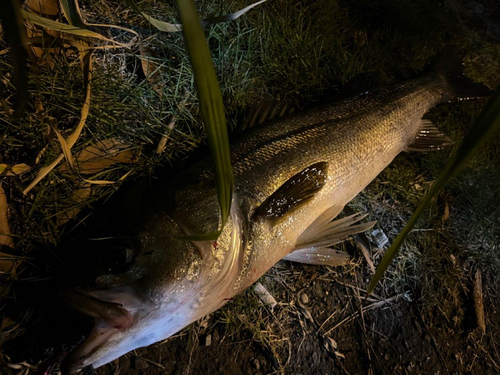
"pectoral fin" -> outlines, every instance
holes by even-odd
[[[406,151],[418,151],[422,152],[435,151],[443,149],[443,148],[453,144],[450,138],[436,128],[434,124],[430,121],[422,118],[419,128],[419,132],[417,136],[412,143],[407,146]]]
[[[306,168],[291,178],[277,190],[263,203],[258,207],[254,215],[256,217],[277,218],[282,217],[286,214],[309,202],[322,188],[325,184],[327,180],[327,168],[328,164],[325,162],[319,162]]]

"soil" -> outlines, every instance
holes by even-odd
[[[163,344],[136,351],[98,370],[96,374],[225,374],[229,375],[250,374],[362,374],[440,374],[453,373],[486,374],[500,371],[496,354],[491,351],[499,334],[500,311],[488,311],[491,322],[485,335],[475,326],[473,315],[470,326],[458,331],[446,322],[440,322],[438,318],[430,322],[424,321],[414,294],[410,291],[402,296],[365,302],[359,298],[358,285],[366,285],[366,276],[357,268],[347,272],[341,269],[332,271],[322,267],[305,266],[282,262],[263,279],[275,289],[273,294],[280,304],[272,310],[264,307],[258,307],[272,319],[279,319],[271,324],[275,331],[265,333],[273,337],[275,350],[271,350],[265,342],[253,339],[252,327],[234,331],[228,325],[218,322],[221,312],[214,313],[209,319]],[[283,272],[292,274],[293,283],[288,277],[286,288],[277,281]],[[257,299],[253,293],[248,292],[242,298]],[[224,309],[230,313],[234,307],[230,302]],[[307,294],[308,302],[301,305],[303,294]],[[361,312],[361,306],[374,308]]]

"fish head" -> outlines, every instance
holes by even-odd
[[[125,273],[118,275],[106,275],[98,279],[110,288],[99,290],[72,290],[65,293],[65,300],[73,307],[95,318],[95,325],[89,336],[69,354],[63,363],[64,372],[69,374],[76,373],[88,366],[96,368],[108,363],[130,351],[165,339],[199,318],[198,307],[202,289],[205,284],[206,272],[202,272],[203,260],[199,250],[191,241],[170,236],[161,236],[157,233],[169,233],[165,219],[152,224],[155,236],[142,236],[140,245],[141,250],[132,267]]]
[[[136,258],[133,267],[121,276],[108,275],[100,280],[110,288],[104,290],[82,291],[72,291],[66,298],[73,307],[95,318],[95,326],[89,336],[70,353],[63,364],[64,372],[69,374],[76,373],[88,366],[96,368],[108,363],[132,350],[166,339],[188,325],[222,306],[234,293],[234,284],[241,268],[241,259],[244,242],[241,235],[241,214],[233,214],[226,224],[222,233],[216,241],[190,241],[179,222],[160,215],[153,215],[147,230],[152,235],[142,235],[139,243],[140,253]]]

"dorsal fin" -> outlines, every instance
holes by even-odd
[[[260,103],[258,107],[251,111],[245,119],[240,129],[241,130],[249,129],[253,127],[264,123],[284,116],[294,112],[295,108],[289,103],[279,99],[280,98],[274,98],[272,99],[265,99]]]
[[[417,136],[412,143],[407,146],[406,151],[417,151],[424,152],[440,150],[454,143],[445,134],[438,130],[435,126],[430,120],[422,119],[419,128],[419,132]]]
[[[296,209],[309,201],[319,192],[326,182],[327,178],[327,169],[328,163],[324,162],[321,162],[311,165],[295,175],[288,180],[257,208],[254,215],[255,217],[278,218],[283,216],[287,213]]]

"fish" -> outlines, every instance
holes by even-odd
[[[76,373],[89,366],[98,368],[133,350],[166,339],[190,324],[220,308],[229,300],[249,287],[281,259],[310,264],[338,265],[338,252],[330,247],[357,233],[368,231],[376,222],[363,222],[366,214],[354,213],[338,218],[344,207],[403,151],[437,151],[451,144],[451,140],[423,116],[437,104],[463,99],[487,96],[490,92],[485,86],[471,81],[461,73],[444,73],[437,69],[427,75],[398,84],[388,85],[337,101],[277,118],[250,129],[231,145],[231,158],[234,177],[234,190],[229,217],[216,241],[193,240],[193,234],[215,232],[222,224],[211,159],[204,159],[168,182],[162,189],[148,197],[132,227],[125,230],[127,242],[124,246],[136,254],[133,262],[122,273],[101,275],[97,280],[98,288],[73,290],[66,298],[73,307],[95,318],[94,330],[65,359],[62,367],[65,373]]]

